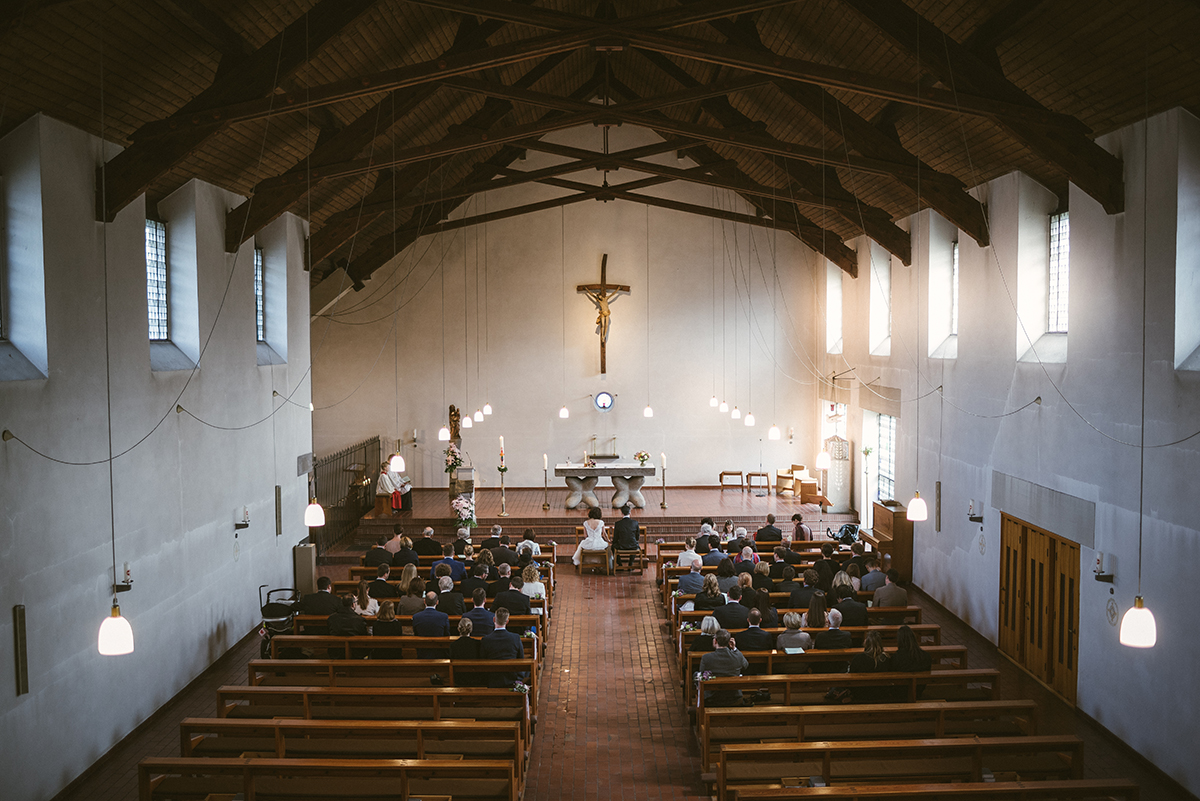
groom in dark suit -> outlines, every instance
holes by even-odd
[[[622,518],[614,524],[614,549],[618,551],[622,550],[635,551],[641,548],[638,522],[631,518],[631,506],[627,503],[621,507]],[[636,557],[632,554],[626,557],[631,567]],[[616,558],[616,564],[621,565],[623,557],[618,554]]]

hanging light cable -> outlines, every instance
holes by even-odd
[[[565,385],[565,288],[565,206],[560,206],[560,270],[561,274],[560,297],[562,309],[562,320],[561,324],[562,340],[562,390],[563,404],[559,411],[559,419],[569,419],[569,411],[565,401],[566,392]]]
[[[773,422],[768,431],[768,440],[777,441],[781,439],[781,432],[775,421],[777,417],[777,394],[776,379],[778,371],[777,354],[777,293],[778,289],[777,260],[777,204],[774,187],[777,180],[774,155],[772,161],[772,220],[773,224],[771,244],[772,252],[772,283],[771,292],[772,314],[772,406]]]
[[[466,233],[464,229],[462,250],[463,254],[463,296],[464,324],[463,328],[464,346],[464,393],[465,399],[461,421],[461,427],[466,430],[473,427],[473,419],[469,409],[470,402],[469,389],[469,348],[465,316],[467,307],[467,262]]]
[[[446,344],[445,321],[445,232],[443,228],[439,233],[441,244],[441,257],[439,265],[441,289],[441,328],[442,362],[442,408],[447,410],[446,397]],[[451,438],[451,433],[448,425],[444,425],[439,429],[438,436],[439,441],[448,442]]]
[[[728,413],[730,409],[726,399],[726,350],[727,346],[726,317],[727,296],[726,291],[726,277],[725,262],[727,255],[723,222],[721,227],[722,255],[722,290],[721,294],[722,302],[722,335],[721,339],[722,353],[722,398],[718,407],[719,413]],[[716,205],[720,206],[719,201]]]
[[[909,502],[906,513],[906,520],[914,522],[922,522],[928,519],[927,503],[920,496],[919,488],[921,439],[920,434],[921,419],[920,412],[920,390],[921,366],[920,333],[921,329],[920,306],[920,260],[914,260],[913,268],[915,272],[916,298],[915,331],[916,351],[914,355],[915,365],[916,404],[915,408],[916,422],[916,436],[914,454],[916,463],[915,472],[917,489],[914,490],[914,496]],[[920,161],[916,166],[916,186],[917,204],[914,219],[914,244],[918,249],[921,232],[919,217],[920,212],[921,184]],[[919,133],[919,109],[917,115],[917,129]]]
[[[742,415],[737,403],[739,383],[738,362],[739,351],[738,344],[738,316],[740,312],[740,290],[737,278],[736,261],[740,256],[740,251],[736,250],[737,245],[736,232],[736,224],[733,225],[735,250],[734,256],[731,260],[730,269],[735,272],[733,276],[735,291],[735,313],[733,322],[734,332],[734,371],[735,381],[734,398],[735,402],[730,417],[735,420],[741,419]]]
[[[716,240],[716,220],[715,216],[710,219],[710,282],[712,305],[711,319],[713,323],[712,330],[712,366],[713,394],[708,404],[712,408],[719,408],[719,402],[716,392],[716,333],[715,328],[716,294],[716,277],[715,262]],[[715,187],[711,189],[712,205],[715,210],[716,202],[716,191]]]
[[[1149,131],[1148,102],[1149,68],[1147,46],[1145,116],[1143,150],[1143,258],[1141,394],[1141,418],[1139,452],[1138,562],[1137,581],[1138,588],[1133,605],[1122,617],[1119,633],[1119,642],[1123,645],[1136,648],[1149,648],[1155,646],[1157,639],[1156,621],[1152,613],[1145,605],[1141,591],[1144,500],[1146,369],[1147,266],[1146,261],[1147,245],[1148,169]]]
[[[482,195],[482,201],[484,217],[484,308],[484,352],[488,360],[489,369],[485,373],[485,403],[481,410],[484,416],[490,416],[493,412],[493,408],[487,399],[490,395],[490,321],[489,314],[488,253],[487,198],[486,190]]]
[[[642,414],[646,418],[652,418],[654,414],[650,401],[650,246],[649,242],[650,232],[649,205],[645,205],[646,221],[646,274],[647,278],[646,291],[646,299],[647,311],[645,316],[646,322],[646,349],[647,353],[646,360],[646,389],[647,403]]]
[[[111,367],[109,322],[107,252],[107,217],[105,163],[102,159],[101,172],[101,201],[103,210],[102,221],[104,319],[105,323],[105,354],[108,466],[108,473],[110,496],[110,537],[112,552],[113,597],[110,615],[102,621],[98,634],[98,650],[101,655],[126,655],[134,651],[134,639],[131,624],[121,615],[117,597],[118,592],[130,589],[130,583],[118,583],[115,547],[115,487],[113,470],[111,379]],[[100,94],[101,142],[105,134],[105,106],[103,40],[102,36],[100,63]]]

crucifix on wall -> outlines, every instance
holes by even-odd
[[[602,258],[600,284],[577,285],[577,292],[582,292],[595,304],[598,314],[596,322],[598,334],[600,338],[600,374],[606,374],[606,346],[610,325],[610,314],[609,304],[618,294],[630,292],[630,285],[607,284],[606,273],[607,253]]]

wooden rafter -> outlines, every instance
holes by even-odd
[[[245,58],[239,68],[219,75],[208,88],[196,96],[167,120],[179,121],[204,108],[271,96],[277,81],[287,78],[317,54],[323,46],[357,19],[378,0],[323,0],[269,42]],[[151,142],[135,142],[97,171],[97,193],[96,204],[98,219],[112,220],[118,212],[146,190],[152,182],[209,139],[219,126],[182,130],[170,138]]]
[[[966,187],[955,178],[935,170],[848,107],[823,88],[814,85],[780,79],[774,83],[783,95],[804,109],[831,132],[841,137],[848,149],[863,155],[899,162],[911,162],[924,172],[925,176],[899,175],[893,177],[984,247],[990,242],[985,211],[981,203],[966,193]],[[717,21],[710,24],[726,37],[742,46],[769,53],[753,26]]]
[[[985,63],[969,50],[955,41],[900,0],[839,0],[844,5],[853,9],[903,51],[918,62],[921,68],[935,75],[947,86],[955,87],[958,93],[970,92],[1006,103],[1044,111],[1042,106],[1006,78],[1001,72]],[[995,117],[996,123],[1011,136],[1067,175],[1070,180],[1095,199],[1110,213],[1118,213],[1124,209],[1124,187],[1121,161],[1091,140],[1081,130],[1059,129],[1051,131],[1015,117]]]

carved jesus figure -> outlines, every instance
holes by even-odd
[[[619,290],[614,289],[610,292],[605,292],[588,289],[583,292],[596,306],[598,311],[598,316],[596,320],[598,334],[603,342],[607,342],[611,313],[609,307],[609,301],[619,294]]]

